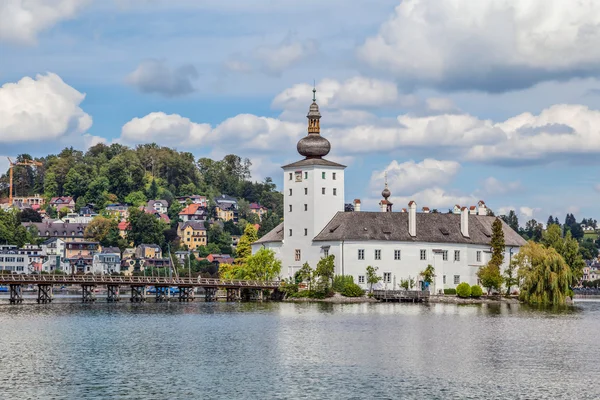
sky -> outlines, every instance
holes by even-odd
[[[497,215],[515,209],[523,226],[531,217],[543,222],[550,216],[600,217],[596,203],[600,192],[600,2],[594,0],[352,0],[54,0],[4,0],[0,2],[0,172],[7,169],[6,157],[25,152],[40,157],[71,145],[82,150],[100,142],[130,145],[153,142],[204,157],[220,158],[231,153],[251,159],[253,179],[261,180],[270,175],[279,186],[282,180],[281,165],[300,159],[295,143],[305,134],[314,81],[321,113],[321,134],[329,139],[333,148],[328,158],[346,164],[346,203],[360,197],[364,210],[376,210],[386,173],[396,211],[414,199],[420,208],[425,206],[445,211],[457,204],[467,207],[482,199]]]

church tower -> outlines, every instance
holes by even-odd
[[[330,142],[320,134],[320,122],[321,116],[316,99],[316,89],[313,88],[313,100],[307,115],[308,123],[308,134],[297,143],[297,152],[305,158],[282,167],[284,171],[284,223],[283,240],[281,252],[283,276],[292,276],[306,261],[314,268],[321,257],[327,255],[327,249],[323,249],[317,244],[313,244],[312,240],[338,212],[344,212],[344,170],[346,166],[330,161],[323,158],[330,152],[331,146]]]

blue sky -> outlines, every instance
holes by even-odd
[[[7,0],[0,4],[0,156],[14,156],[22,151],[41,156],[69,145],[83,149],[96,142],[135,144],[154,141],[202,156],[220,157],[231,152],[252,159],[254,179],[272,176],[278,184],[282,176],[279,166],[298,158],[294,144],[304,135],[313,79],[317,81],[317,95],[323,116],[321,133],[332,142],[331,158],[347,164],[346,201],[361,197],[364,209],[376,209],[386,172],[397,209],[414,199],[422,206],[444,210],[456,204],[471,206],[482,198],[497,214],[515,208],[523,224],[532,217],[545,222],[549,213],[562,219],[568,211],[579,217],[598,217],[596,202],[600,189],[600,84],[597,79],[600,69],[600,3],[593,1],[532,0],[527,2],[496,0],[378,0],[330,1],[212,0]],[[0,170],[7,166],[1,157]]]

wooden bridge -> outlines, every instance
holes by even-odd
[[[120,302],[120,288],[128,285],[131,289],[130,302],[142,302],[146,300],[147,287],[151,286],[155,287],[155,298],[157,302],[168,301],[171,287],[178,287],[179,301],[193,301],[195,288],[203,288],[205,293],[205,301],[215,301],[217,292],[220,288],[226,290],[228,301],[242,300],[242,291],[250,297],[262,300],[264,291],[273,291],[281,286],[279,281],[229,280],[205,278],[163,277],[131,276],[88,275],[0,274],[0,285],[7,285],[9,289],[9,303],[14,304],[19,304],[23,302],[23,285],[38,285],[37,303],[51,303],[53,298],[52,291],[54,285],[79,285],[82,289],[82,302],[92,302],[96,301],[95,292],[97,286],[107,286],[107,302]]]
[[[380,301],[389,302],[422,302],[428,300],[430,295],[429,291],[413,290],[373,290],[373,297]]]

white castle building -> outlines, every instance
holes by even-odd
[[[398,288],[401,279],[412,279],[420,286],[420,273],[429,265],[434,266],[436,277],[432,290],[436,293],[445,288],[454,288],[461,282],[478,284],[477,272],[491,257],[490,241],[495,217],[488,216],[484,202],[480,201],[478,207],[455,207],[454,212],[446,214],[432,213],[425,207],[417,214],[417,204],[412,200],[402,212],[392,212],[392,203],[388,200],[391,194],[386,185],[382,193],[379,212],[360,212],[360,201],[356,199],[354,212],[344,212],[344,174],[345,166],[325,159],[330,150],[330,142],[320,135],[320,112],[314,96],[308,115],[308,134],[297,143],[297,150],[305,159],[284,166],[284,222],[251,245],[254,253],[263,247],[273,250],[282,263],[282,278],[292,277],[306,261],[314,268],[322,257],[335,254],[335,274],[351,275],[360,286],[367,290],[366,266],[378,267],[378,274],[383,277],[382,285],[389,289]],[[504,269],[508,266],[509,261],[526,241],[502,221],[506,247]]]

